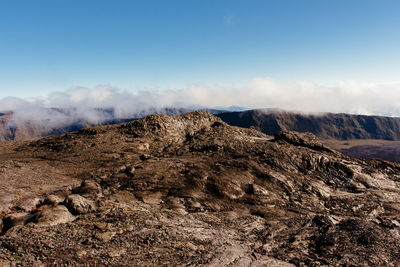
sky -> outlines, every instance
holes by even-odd
[[[387,111],[377,108],[365,113],[391,113],[396,108],[400,86],[400,1],[379,0],[262,0],[231,1],[219,0],[148,0],[144,1],[124,0],[105,1],[101,0],[0,0],[0,99],[15,97],[19,99],[39,98],[54,99],[54,94],[68,94],[80,88],[94,92],[100,88],[106,88],[120,95],[129,94],[136,96],[146,93],[169,98],[169,91],[175,96],[180,92],[193,92],[193,88],[207,95],[213,106],[234,105],[284,107],[291,107],[291,103],[283,103],[283,99],[299,92],[304,84],[312,84],[313,89],[306,92],[316,94],[315,100],[326,96],[325,91],[338,92],[351,104],[353,97],[371,97],[366,95],[373,86],[375,95],[383,85],[383,92],[394,94],[379,101],[384,102],[389,98],[392,111]],[[356,107],[338,108],[328,106],[327,111],[354,111],[368,109],[369,101]],[[244,102],[233,97],[238,90],[242,92],[254,90],[258,88],[255,94]],[[212,95],[222,93],[232,96],[230,102],[215,102]],[[282,97],[277,103],[266,97]],[[260,95],[264,96],[265,104],[259,101]],[[0,100],[0,110],[7,106]],[[260,87],[259,80],[269,81]]]

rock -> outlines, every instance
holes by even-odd
[[[10,194],[5,192],[2,192],[0,195],[0,213],[8,211],[13,205],[14,194]]]
[[[108,227],[107,223],[101,222],[97,222],[99,223],[96,223],[93,225],[96,229],[103,230],[107,229]]]
[[[108,253],[109,256],[113,258],[114,257],[119,257],[126,253],[126,249],[111,249]]]
[[[236,261],[245,256],[246,256],[247,252],[244,248],[238,245],[234,245],[236,246],[226,246],[218,248],[217,253],[213,260],[207,265],[210,266],[216,266],[214,267],[221,266],[229,266],[233,264]]]
[[[133,208],[138,205],[139,200],[137,200],[135,196],[130,192],[124,191],[118,191],[117,193],[110,195],[107,199],[104,204],[109,205],[107,206],[126,208]]]
[[[163,196],[162,192],[139,192],[135,193],[135,195],[138,199],[142,200],[144,203],[149,204],[160,204],[162,201],[162,196]]]
[[[316,136],[310,133],[304,133],[289,131],[279,131],[275,136],[275,141],[281,141],[279,140],[285,141],[293,145],[306,147],[314,150],[321,151],[332,152],[332,150],[326,147],[320,142]]]
[[[11,267],[12,262],[8,261],[9,260],[4,260],[0,259],[0,266],[7,267]]]
[[[58,206],[51,207],[40,211],[36,219],[37,224],[41,226],[52,226],[65,223],[72,222],[75,218],[64,205],[56,205]]]
[[[254,195],[259,196],[267,196],[271,195],[269,191],[264,188],[263,187],[256,184],[252,184],[251,187],[252,190]]]
[[[149,149],[150,147],[151,146],[147,143],[140,143],[142,144],[138,144],[137,149],[141,151],[145,151]]]
[[[33,216],[28,213],[24,212],[21,212],[17,213],[13,213],[5,215],[3,219],[2,217],[2,232],[6,232],[10,229],[16,226],[18,226],[26,224],[32,217]]]
[[[141,156],[140,154],[140,159],[143,161],[150,159],[151,156],[148,154],[142,154]]]
[[[95,236],[97,239],[105,243],[111,240],[116,234],[116,232],[108,231],[109,232],[100,233],[96,233]]]
[[[72,213],[77,215],[86,213],[91,212],[96,210],[96,206],[94,202],[76,194],[73,194],[68,196],[65,200],[65,204]]]
[[[125,172],[127,168],[127,166],[125,165],[123,165],[118,168],[117,169],[118,172]]]
[[[136,169],[135,168],[134,166],[127,166],[126,171],[126,173],[130,174],[134,174]]]
[[[80,250],[76,252],[76,255],[80,258],[85,258],[87,256],[88,252],[85,250]]]
[[[93,181],[84,181],[76,191],[78,193],[82,195],[83,196],[89,197],[91,196],[96,197],[100,194],[102,193],[102,189],[100,185],[97,183]]]
[[[43,198],[36,196],[29,196],[25,197],[17,202],[17,208],[24,211],[29,211],[35,208],[36,208],[37,204],[38,206],[43,199]]]
[[[56,205],[57,205],[62,202],[63,202],[63,200],[60,196],[54,195],[49,195],[45,198],[44,203],[47,203],[55,206]]]
[[[266,266],[283,267],[295,267],[295,265],[276,259],[266,256],[265,256],[258,259],[250,264],[250,267],[262,267]]]
[[[168,208],[177,212],[182,215],[188,214],[187,213],[186,208],[182,202],[182,199],[180,199],[175,197],[171,197],[167,199],[166,204]]]

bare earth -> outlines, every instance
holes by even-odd
[[[180,266],[195,265],[218,266],[396,266],[400,259],[400,164],[386,162],[352,159],[322,145],[314,135],[283,131],[272,138],[255,130],[232,127],[206,112],[193,112],[176,117],[153,115],[130,123],[89,128],[59,137],[51,137],[32,142],[0,142],[0,186],[3,193],[0,200],[0,228],[0,266],[67,266]]]

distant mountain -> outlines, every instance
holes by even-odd
[[[247,128],[254,128],[269,135],[273,135],[282,130],[287,130],[301,132],[310,132],[322,139],[335,139],[339,140],[362,139],[373,139],[400,140],[400,119],[391,117],[373,116],[344,114],[326,113],[310,114],[291,112],[273,109],[259,109],[237,112],[229,112],[217,114],[222,120],[231,125]]]
[[[211,114],[215,114],[228,124],[246,128],[253,128],[269,135],[274,135],[278,132],[284,130],[303,132],[310,132],[322,139],[348,140],[371,139],[400,140],[400,119],[391,117],[325,113],[306,114],[273,109],[263,109],[229,112],[222,109],[207,109]],[[0,141],[11,140],[30,140],[48,136],[57,136],[91,126],[98,125],[106,125],[131,121],[152,114],[179,115],[191,111],[191,109],[177,108],[147,109],[128,116],[122,116],[111,109],[93,109],[83,114],[74,109],[54,109],[48,109],[41,115],[27,119],[26,117],[14,116],[13,112],[5,111],[0,112]]]

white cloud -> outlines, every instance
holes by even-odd
[[[49,127],[53,124],[60,125],[63,121],[84,120],[94,123],[107,119],[109,115],[99,112],[94,108],[113,108],[116,118],[126,118],[144,110],[152,108],[177,107],[198,107],[221,108],[233,106],[252,108],[270,107],[307,112],[340,112],[362,114],[371,114],[395,116],[400,116],[400,83],[359,83],[352,81],[343,81],[334,86],[327,86],[319,85],[309,81],[300,81],[293,83],[279,83],[270,77],[259,77],[251,80],[244,86],[234,88],[225,86],[213,87],[202,85],[191,85],[184,89],[157,92],[141,91],[132,93],[120,90],[111,86],[98,86],[92,89],[79,87],[63,92],[52,93],[48,97],[23,99],[17,98],[6,98],[0,100],[0,111],[13,110],[15,114],[14,119],[23,120],[41,120]],[[68,109],[68,114],[62,113],[47,108],[57,108]]]

